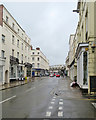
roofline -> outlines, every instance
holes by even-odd
[[[21,27],[11,14],[3,4],[0,4],[0,6],[4,6],[3,7],[14,20],[19,27],[21,28],[24,33],[25,33],[24,29]]]

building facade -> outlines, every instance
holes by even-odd
[[[74,11],[78,13],[79,13],[79,19],[77,27],[76,32],[75,34],[70,36],[69,45],[69,75],[72,80],[75,80],[77,78],[77,82],[82,89],[87,89],[89,94],[90,93],[96,92],[96,21],[96,3],[95,1],[91,2],[87,2],[83,0],[79,0],[77,6],[77,10]],[[77,77],[75,77],[76,75]]]
[[[63,75],[64,74],[65,66],[66,65],[60,64],[58,65],[53,65],[49,67],[49,70],[50,74],[53,73],[59,73]]]
[[[46,75],[44,74],[48,73],[49,69],[49,61],[46,57],[41,51],[40,48],[35,48],[37,49],[32,49],[31,52],[32,66],[32,75],[35,76]]]
[[[3,5],[0,5],[0,39],[1,37],[0,44],[0,76],[0,81],[4,83],[8,83],[12,80],[15,80],[20,78],[21,77],[26,77],[24,76],[31,77],[31,70],[32,66],[31,59],[31,51],[32,47],[30,43],[31,40],[30,39],[25,32],[17,22],[8,11]],[[3,74],[3,79],[2,76],[1,71]]]
[[[72,34],[70,35],[69,44],[69,75],[71,80],[73,81],[77,81],[77,62],[75,57],[77,42],[77,38],[76,40],[77,36],[77,32],[76,34]]]
[[[83,88],[87,88],[89,93],[94,92],[96,92],[96,3],[95,1],[91,2],[87,2],[83,0],[79,0],[78,3],[77,10],[78,8],[79,14],[79,25],[78,32],[79,30],[78,38],[78,40],[77,38],[79,44],[78,45],[76,54],[77,60],[77,66],[78,66],[77,70],[77,74],[78,78],[77,80],[81,87]]]

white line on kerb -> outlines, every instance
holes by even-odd
[[[46,112],[46,116],[48,117],[51,116],[51,112]]]
[[[0,104],[1,104],[10,100],[16,97],[16,96],[17,95],[13,96],[7,99],[0,102]]]

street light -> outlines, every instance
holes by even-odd
[[[77,10],[73,10],[73,12],[75,12],[79,13],[80,10],[78,8]]]

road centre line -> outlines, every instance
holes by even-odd
[[[36,88],[37,87],[32,87],[34,88],[31,88],[25,91],[28,92]]]
[[[13,96],[2,101],[0,103],[1,104],[10,100],[16,97],[16,96],[17,95]]]

